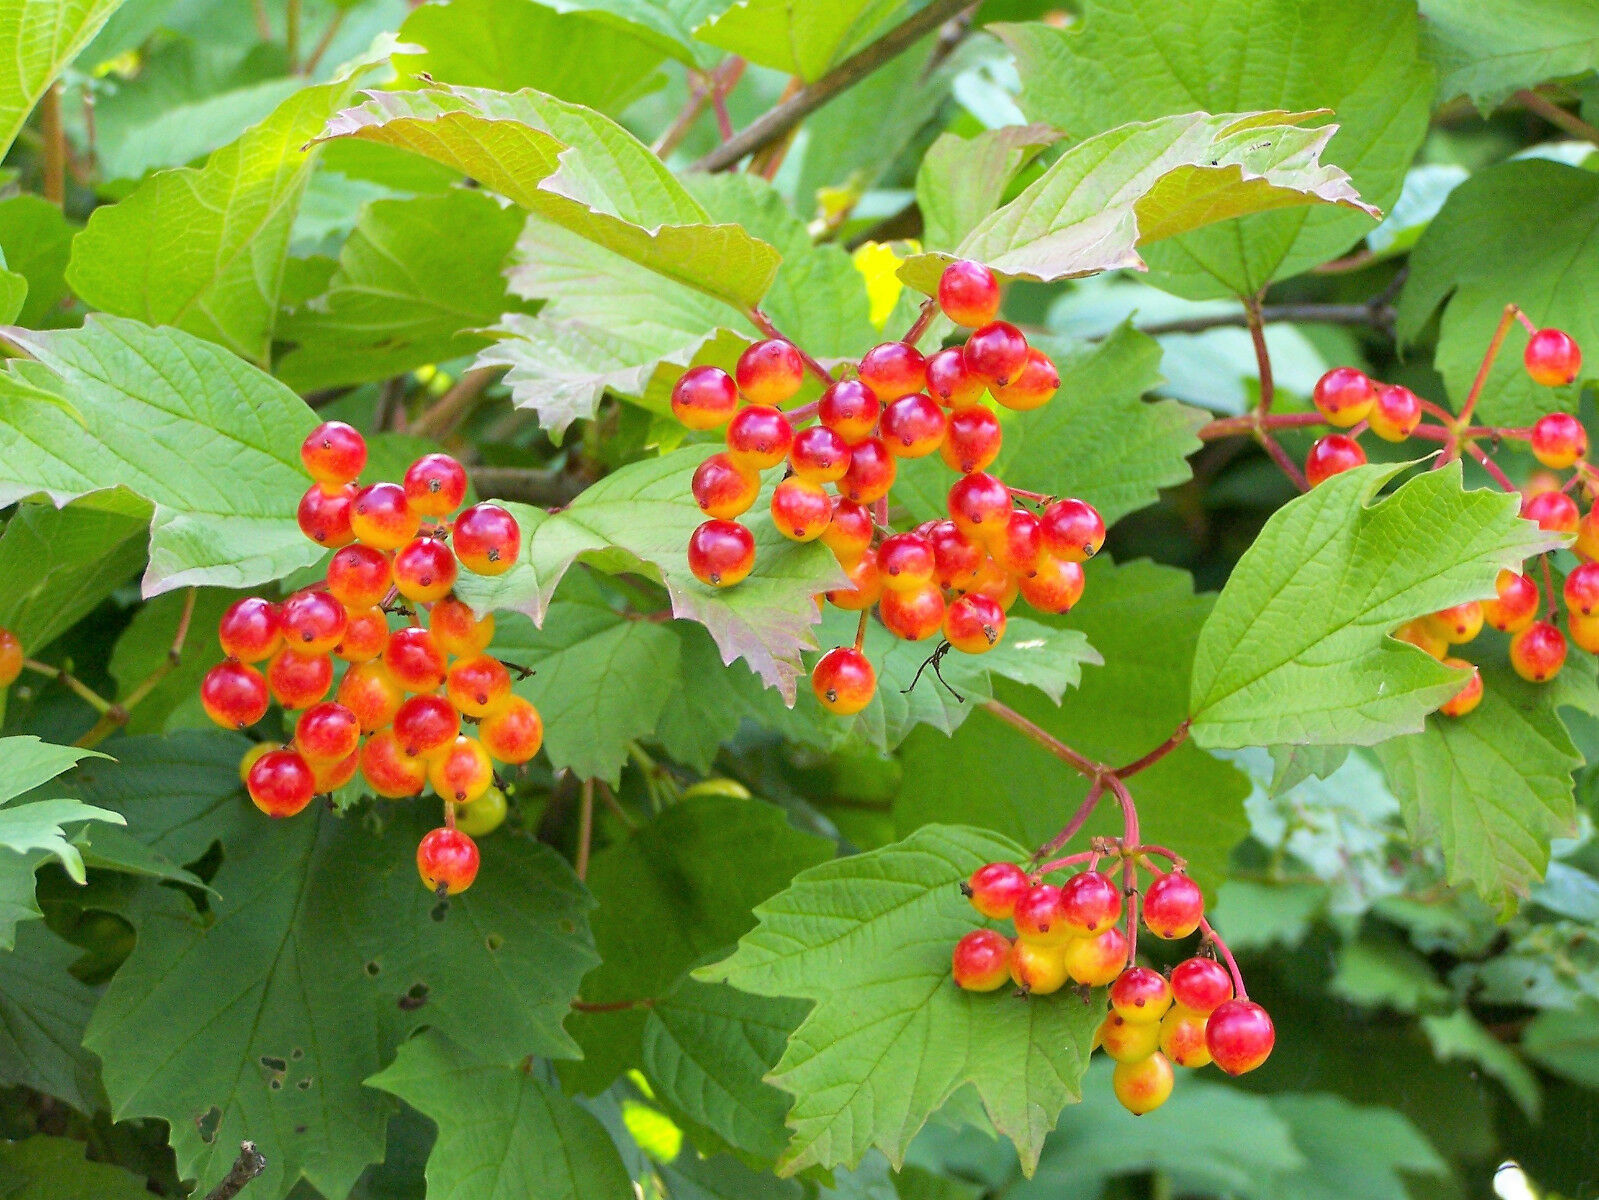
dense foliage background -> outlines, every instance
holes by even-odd
[[[1599,857],[1589,759],[1599,752],[1599,671],[1576,649],[1557,684],[1537,690],[1509,674],[1498,634],[1473,645],[1489,694],[1470,718],[1440,720],[1437,665],[1385,639],[1402,620],[1489,591],[1496,571],[1547,544],[1474,466],[1421,473],[1378,502],[1384,472],[1338,477],[1311,510],[1253,441],[1203,429],[1256,403],[1263,382],[1247,323],[1264,329],[1277,411],[1298,411],[1326,367],[1350,363],[1458,409],[1505,303],[1573,334],[1599,363],[1599,7],[1581,0],[991,0],[970,7],[941,0],[0,0],[0,309],[9,359],[0,374],[0,618],[36,662],[5,698],[0,796],[0,1197],[205,1195],[251,1138],[267,1159],[246,1197],[962,1200],[1227,1195],[1267,1200],[1599,1194]],[[855,357],[914,319],[930,251],[954,252],[973,232],[1014,283],[1004,312],[1061,363],[1062,392],[1048,409],[1008,420],[1003,470],[1017,486],[1090,499],[1113,527],[1082,604],[1065,618],[1029,616],[1000,650],[907,688],[927,649],[878,643],[882,695],[859,719],[829,717],[804,693],[801,654],[853,636],[854,614],[816,615],[808,597],[838,578],[821,546],[790,547],[758,525],[763,564],[742,588],[714,594],[686,574],[690,474],[708,449],[671,420],[666,394],[686,364],[729,363],[757,334],[751,306],[824,361]],[[296,587],[321,555],[295,528],[299,440],[319,417],[355,423],[387,478],[427,447],[468,462],[476,495],[516,502],[527,560],[468,597],[500,609],[497,653],[535,669],[517,688],[544,712],[547,752],[518,776],[474,890],[442,908],[417,884],[411,854],[433,815],[349,793],[288,823],[262,818],[238,785],[243,738],[206,722],[195,688],[219,655],[215,618],[240,591]],[[1279,1037],[1274,1058],[1241,1081],[1186,1075],[1166,1108],[1137,1120],[1115,1105],[1081,1017],[1029,1025],[944,1001],[953,883],[924,863],[1030,850],[1076,809],[1087,784],[982,706],[994,697],[1098,761],[1131,762],[1193,717],[1195,737],[1137,780],[1146,833],[1185,852]],[[1095,174],[1020,230],[982,223],[1095,134],[1189,113],[1262,114],[1273,138],[1336,122],[1321,154],[1383,218],[1340,204],[1311,147],[1285,165],[1168,119],[1150,179]],[[792,962],[722,961],[797,874],[832,860],[809,884],[853,934],[835,943],[789,899],[766,911]],[[1479,410],[1501,426],[1580,404],[1582,386],[1535,390],[1520,373],[1517,328]],[[1297,599],[1256,646],[1231,638],[1273,570]],[[1274,182],[1201,211],[1194,195],[1233,155]],[[942,504],[934,474],[907,468],[894,498],[907,522]],[[1094,216],[1117,227],[1090,248],[1047,236]],[[918,898],[905,919],[882,889],[881,864]],[[1514,446],[1498,460],[1520,482],[1536,465]],[[117,705],[101,714],[57,670]],[[1299,460],[1312,435],[1281,434]]]

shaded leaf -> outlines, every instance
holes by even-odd
[[[96,998],[94,992],[71,975],[68,969],[83,953],[40,924],[30,924],[17,931],[15,948],[0,955],[0,1080],[9,1085],[19,1084],[54,1097],[86,1113],[101,1105],[97,1061],[80,1045]]]
[[[1046,125],[1026,125],[987,130],[969,139],[950,133],[942,134],[929,148],[919,167],[916,180],[917,205],[923,216],[923,243],[929,247],[953,249],[997,208],[1011,179],[1042,150],[1061,139],[1062,133]]]
[[[695,38],[762,65],[811,83],[880,28],[901,6],[901,0],[754,0],[738,0],[718,16],[695,30]]]
[[[1441,103],[1465,94],[1485,117],[1515,91],[1557,78],[1583,75],[1599,68],[1599,12],[1582,0],[1503,0],[1488,6],[1468,0],[1419,0],[1423,50],[1439,71],[1436,100]]]
[[[97,508],[81,502],[59,509],[46,505],[20,505],[0,534],[0,625],[11,630],[30,654],[42,648],[79,621],[135,573],[144,562],[148,523],[141,515]]]

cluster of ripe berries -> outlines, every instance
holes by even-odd
[[[1129,964],[1129,939],[1119,926],[1124,894],[1109,875],[1091,868],[1071,876],[1060,886],[1041,881],[1013,862],[996,862],[980,867],[961,888],[977,911],[989,919],[1013,921],[1015,939],[987,927],[963,935],[952,952],[953,981],[966,991],[991,992],[1013,983],[1020,997],[1047,995],[1074,983],[1084,989],[1107,986],[1110,1009],[1096,1033],[1095,1044],[1116,1061],[1112,1084],[1117,1099],[1136,1116],[1157,1109],[1168,1099],[1174,1084],[1173,1064],[1194,1069],[1212,1062],[1233,1076],[1255,1069],[1265,1061],[1274,1046],[1274,1025],[1263,1007],[1235,993],[1232,972],[1211,957],[1195,956],[1182,961],[1167,975],[1152,968]],[[1157,873],[1143,893],[1142,923],[1161,939],[1181,939],[1198,930],[1204,915],[1203,896],[1191,878],[1180,871]]]
[[[840,609],[863,612],[875,606],[884,628],[905,641],[942,637],[955,650],[980,654],[998,644],[1017,595],[1045,613],[1065,613],[1082,597],[1083,562],[1100,548],[1106,528],[1088,503],[1018,493],[986,470],[999,455],[1003,430],[992,405],[1025,412],[1047,403],[1059,388],[1057,368],[1013,325],[997,319],[1001,287],[984,265],[964,260],[947,267],[939,282],[937,304],[954,323],[972,330],[964,342],[925,356],[908,341],[884,342],[866,353],[849,377],[831,381],[816,404],[782,411],[802,385],[807,360],[796,346],[776,336],[752,345],[740,356],[733,376],[711,365],[691,368],[672,391],[672,411],[691,430],[725,429],[726,449],[703,461],[691,484],[696,501],[708,519],[693,532],[687,552],[691,571],[708,586],[729,587],[741,582],[755,566],[755,542],[749,529],[737,521],[761,494],[761,471],[782,466],[785,474],[771,495],[770,509],[776,529],[794,541],[823,540],[849,575],[849,586],[825,594]],[[886,503],[900,460],[937,455],[960,477],[948,491],[948,517],[898,534],[888,527]],[[844,716],[863,710],[876,690],[876,671],[858,645],[833,648],[813,668],[812,687],[823,706]],[[1042,503],[1041,512],[1017,505],[1019,499]]]
[[[429,454],[412,463],[401,483],[354,484],[368,457],[363,436],[347,424],[329,421],[311,432],[300,451],[313,483],[298,506],[299,526],[314,542],[333,550],[323,582],[275,602],[255,597],[240,599],[225,612],[217,630],[226,659],[207,673],[200,688],[205,712],[224,728],[243,730],[262,720],[273,700],[297,716],[289,745],[259,743],[246,754],[240,770],[253,803],[270,816],[287,818],[361,774],[373,792],[388,799],[419,795],[429,784],[445,803],[446,824],[423,837],[416,857],[423,882],[444,896],[469,887],[478,869],[478,848],[454,820],[457,806],[473,805],[494,789],[494,762],[525,764],[542,745],[542,721],[534,705],[513,693],[508,666],[486,652],[495,630],[492,614],[480,616],[452,594],[459,566],[481,575],[500,575],[515,563],[522,538],[515,518],[501,506],[482,502],[458,512],[468,487],[464,467],[446,454]],[[336,659],[346,664],[335,690]],[[476,737],[463,730],[463,721],[476,723]]]

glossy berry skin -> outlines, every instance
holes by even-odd
[[[1169,983],[1159,972],[1147,967],[1133,966],[1122,972],[1111,986],[1109,996],[1114,1012],[1131,1022],[1157,1023],[1172,1004]]]
[[[843,380],[832,385],[824,391],[818,403],[818,418],[822,424],[836,433],[848,443],[853,444],[871,436],[875,431],[883,404],[872,389],[859,380]]]
[[[1077,933],[1068,922],[1061,889],[1055,885],[1043,883],[1031,887],[1016,898],[1012,915],[1018,937],[1026,941],[1046,946],[1059,947],[1076,937]]]
[[[758,405],[779,406],[797,393],[803,381],[804,361],[795,346],[783,339],[773,338],[754,343],[741,354],[736,364],[735,375],[738,388],[749,401]]]
[[[700,431],[718,428],[728,422],[738,408],[738,389],[732,377],[719,368],[712,366],[691,367],[674,384],[670,401],[673,414],[687,428]]]
[[[968,339],[963,349],[967,369],[991,388],[1002,388],[1018,377],[1028,362],[1028,347],[1025,337],[1017,327],[1002,321],[995,321],[975,330]]]
[[[1208,1018],[1206,1032],[1206,1046],[1216,1065],[1230,1075],[1239,1075],[1255,1069],[1265,1061],[1274,1046],[1275,1032],[1271,1018],[1261,1006],[1245,999],[1234,999],[1221,1004]]]
[[[490,714],[510,695],[512,683],[508,669],[496,658],[489,655],[480,655],[470,658],[460,659],[450,666],[446,680],[446,691],[449,701],[464,714],[471,717],[482,718]]]
[[[1029,995],[1047,995],[1060,990],[1068,981],[1069,977],[1060,947],[1019,939],[1012,943],[1009,962],[1009,972],[1012,980],[1023,993]]]
[[[348,609],[363,609],[382,603],[387,597],[393,582],[390,558],[382,552],[366,545],[354,545],[342,548],[334,554],[328,565],[325,586],[331,595]]]
[[[518,557],[522,545],[519,525],[509,511],[498,505],[490,503],[480,503],[466,509],[456,517],[452,529],[452,545],[461,564],[474,573],[486,576],[497,576],[511,569]]]
[[[360,743],[361,732],[358,720],[351,710],[334,701],[324,701],[307,708],[297,720],[295,732],[295,747],[311,764],[340,762],[356,751]]]
[[[0,627],[0,688],[8,687],[16,680],[23,668],[24,655],[20,642],[12,631]]]
[[[316,655],[331,652],[342,636],[348,619],[346,608],[325,591],[306,589],[291,595],[281,605],[280,618],[285,646],[305,655]]]
[[[1573,612],[1589,617],[1599,611],[1599,562],[1578,564],[1566,577],[1562,593],[1565,606]]]
[[[987,390],[986,382],[973,374],[967,366],[963,349],[959,347],[947,347],[926,358],[925,372],[926,390],[942,404],[955,411],[978,405]]]
[[[255,663],[268,658],[282,645],[282,627],[277,605],[257,597],[247,597],[234,602],[224,613],[219,622],[218,635],[224,655],[245,662]]]
[[[1554,412],[1540,417],[1532,427],[1529,442],[1532,453],[1540,464],[1555,470],[1565,470],[1586,455],[1588,441],[1585,428],[1577,418],[1566,412]]]
[[[1178,1066],[1194,1069],[1208,1065],[1211,1059],[1206,1043],[1207,1017],[1174,1005],[1166,1014],[1158,1027],[1160,1052]]]
[[[842,479],[849,468],[851,457],[850,446],[840,434],[824,425],[814,425],[795,434],[789,453],[789,462],[794,475],[818,483],[831,483]]]
[[[1035,574],[1018,579],[1019,594],[1031,606],[1041,612],[1065,615],[1081,599],[1085,585],[1083,569],[1079,563],[1063,561],[1044,554],[1040,559]]]
[[[975,541],[984,541],[988,535],[1001,529],[1008,520],[1012,509],[1012,497],[1009,489],[999,479],[985,472],[976,472],[956,481],[948,492],[948,505],[950,516],[961,533]]]
[[[231,729],[244,729],[262,719],[266,713],[270,700],[268,685],[261,673],[253,667],[234,660],[227,660],[208,670],[201,683],[200,694],[202,705],[207,715],[221,727]]]
[[[248,786],[248,778],[250,770],[257,761],[267,753],[285,748],[279,743],[271,742],[258,742],[252,744],[240,759],[239,774],[241,784]]]
[[[378,659],[353,665],[341,679],[336,695],[338,702],[355,714],[363,733],[373,733],[392,723],[405,698],[405,691],[389,670]]]
[[[1559,533],[1571,533],[1577,530],[1580,518],[1578,506],[1571,497],[1560,491],[1546,491],[1524,498],[1521,508],[1521,516],[1536,523],[1542,530]]]
[[[1015,862],[992,862],[976,869],[962,886],[962,892],[981,915],[991,919],[1011,919],[1018,899],[1031,890],[1032,886],[1025,871]]]
[[[1394,633],[1395,639],[1411,644],[1431,656],[1440,659],[1447,654],[1449,643],[1435,629],[1427,619],[1423,618],[1409,622]]]
[[[1206,1016],[1233,996],[1233,983],[1227,969],[1214,959],[1196,956],[1180,962],[1171,972],[1170,983],[1175,1004],[1183,1009]]]
[[[978,929],[965,934],[953,948],[951,973],[955,983],[965,991],[988,992],[998,989],[1010,980],[1010,966],[1011,942],[998,932],[987,929]]]
[[[1063,561],[1084,562],[1098,552],[1105,540],[1106,528],[1103,519],[1093,506],[1079,499],[1069,498],[1050,503],[1041,514],[1041,533],[1045,552]]]
[[[877,563],[875,551],[869,549],[854,563],[845,569],[850,583],[847,587],[832,589],[825,594],[829,603],[842,610],[859,612],[870,608],[879,602],[883,591],[881,576]]]
[[[740,516],[753,505],[759,494],[761,484],[760,477],[755,470],[737,465],[728,453],[717,453],[704,460],[694,472],[691,482],[691,492],[701,511],[711,518],[730,519]]]
[[[491,833],[502,825],[507,815],[507,801],[504,792],[497,787],[490,787],[484,794],[468,804],[457,807],[456,826],[458,830],[474,838],[485,836]]]
[[[1098,1031],[1100,1047],[1116,1062],[1137,1062],[1147,1058],[1160,1048],[1161,1025],[1153,1022],[1130,1022],[1117,1013],[1111,1011],[1104,1019]]]
[[[331,548],[347,545],[355,539],[351,521],[352,505],[356,490],[353,485],[329,486],[314,483],[302,496],[297,511],[298,525],[307,538],[320,545]]]
[[[870,512],[862,505],[841,497],[835,497],[832,502],[832,518],[821,538],[841,565],[848,567],[859,561],[862,555],[869,549],[874,531],[874,523]]]
[[[1569,641],[1590,654],[1599,654],[1599,616],[1587,617],[1574,613],[1569,615],[1566,632]]]
[[[429,627],[441,649],[452,656],[464,656],[480,652],[492,642],[495,625],[492,612],[479,618],[469,606],[457,599],[451,597],[434,604],[429,617]]]
[[[937,451],[944,440],[947,422],[943,409],[927,394],[918,392],[903,396],[890,402],[883,412],[880,429],[882,441],[893,456],[903,458],[922,458]]]
[[[941,274],[937,291],[937,298],[941,312],[956,324],[970,328],[986,325],[995,319],[1000,305],[1000,286],[993,272],[983,264],[968,260],[959,260],[949,264]]]
[[[1541,599],[1541,593],[1536,583],[1529,576],[1507,569],[1501,569],[1496,580],[1496,599],[1480,602],[1485,622],[1497,630],[1514,633],[1526,628],[1536,617]]]
[[[1060,388],[1060,378],[1056,366],[1046,354],[1037,348],[1029,348],[1022,368],[1008,384],[997,386],[993,393],[995,399],[1001,406],[1014,411],[1032,411],[1049,402]]]
[[[748,576],[755,563],[755,544],[753,536],[745,526],[732,521],[713,519],[700,525],[690,537],[687,556],[690,569],[697,579],[710,586],[721,587],[734,586]]]
[[[479,725],[479,734],[484,746],[493,759],[513,765],[521,764],[531,760],[542,746],[543,732],[542,719],[535,706],[524,698],[513,694]]]
[[[1337,367],[1327,371],[1313,387],[1312,400],[1315,407],[1329,423],[1337,427],[1352,427],[1368,417],[1377,400],[1377,387],[1362,371],[1348,367]]]
[[[1003,637],[1007,622],[1006,613],[996,600],[983,594],[970,594],[958,598],[948,605],[943,628],[944,637],[956,650],[970,654],[982,654],[993,648]]]
[[[1471,641],[1480,633],[1484,620],[1481,605],[1473,600],[1429,614],[1425,619],[1432,630],[1451,644],[1464,644]]]
[[[947,607],[942,592],[936,585],[929,584],[922,587],[903,591],[884,591],[878,603],[879,619],[891,633],[903,640],[915,642],[929,639],[941,631]]]
[[[329,794],[351,781],[359,770],[360,758],[358,749],[341,760],[324,763],[307,760],[312,769],[314,790],[318,794]]]
[[[1372,433],[1388,442],[1401,442],[1408,438],[1420,424],[1423,413],[1420,399],[1410,389],[1397,385],[1382,385],[1377,388],[1376,398],[1366,418]]]
[[[1162,1054],[1158,1052],[1140,1061],[1117,1063],[1112,1073],[1112,1088],[1115,1096],[1125,1109],[1136,1116],[1144,1115],[1162,1106],[1170,1096],[1174,1085],[1174,1073],[1170,1061]]]
[[[429,890],[446,895],[458,894],[471,886],[479,869],[480,857],[477,847],[469,836],[457,829],[441,828],[430,831],[421,839],[417,852],[417,867],[423,883]]]
[[[302,463],[313,479],[321,484],[337,486],[353,482],[365,467],[367,450],[363,436],[351,426],[342,422],[333,421],[320,424],[303,441],[300,451]]]
[[[1168,940],[1186,937],[1197,929],[1204,913],[1204,900],[1199,886],[1186,874],[1176,871],[1156,876],[1145,891],[1142,914],[1145,925],[1157,937]]]
[[[902,591],[924,587],[934,579],[935,561],[932,545],[926,539],[915,532],[890,535],[877,549],[877,564],[885,589]]]
[[[1314,442],[1308,454],[1304,468],[1307,482],[1314,487],[1334,476],[1365,464],[1367,460],[1364,451],[1354,439],[1342,434],[1329,434]]]
[[[780,533],[792,540],[803,543],[818,539],[830,523],[832,512],[831,499],[821,484],[792,475],[780,483],[772,494],[770,509],[774,524]]]
[[[460,732],[460,714],[446,698],[432,694],[409,696],[399,707],[393,718],[393,731],[403,755],[414,758],[428,758],[450,745]]]
[[[747,471],[760,471],[777,465],[786,459],[795,434],[788,419],[778,408],[766,406],[749,406],[738,412],[729,423],[726,435],[727,457],[734,465]]]
[[[273,656],[267,667],[266,676],[271,695],[284,708],[291,711],[307,707],[323,698],[331,685],[333,674],[332,660],[329,654],[307,655],[286,647]]]
[[[852,446],[849,469],[838,485],[840,493],[861,504],[870,504],[887,496],[893,485],[897,472],[896,461],[880,438],[871,437]]]
[[[419,693],[434,691],[443,684],[446,674],[446,657],[429,631],[419,627],[409,626],[392,632],[381,659],[394,677],[408,692]]]
[[[434,789],[442,798],[456,804],[469,803],[485,793],[493,783],[493,767],[489,753],[478,739],[461,734],[428,759],[428,778]]]
[[[1539,330],[1531,336],[1524,352],[1524,364],[1529,375],[1535,382],[1545,386],[1562,386],[1575,380],[1581,368],[1582,357],[1580,349],[1574,339],[1562,331],[1550,328]]]
[[[410,465],[404,476],[402,486],[412,509],[424,516],[442,517],[452,512],[464,502],[468,481],[465,469],[456,459],[444,453],[430,453],[419,458]]]
[[[413,538],[420,528],[420,515],[411,508],[402,486],[396,483],[381,482],[362,489],[355,494],[351,510],[351,526],[357,538],[364,544],[379,550],[395,550]]]
[[[1072,936],[1085,937],[1098,934],[1115,925],[1122,913],[1123,901],[1121,889],[1108,875],[1097,871],[1084,871],[1073,876],[1062,885],[1063,915]]]
[[[1112,926],[1096,936],[1074,938],[1065,945],[1063,953],[1068,973],[1075,982],[1091,987],[1108,986],[1119,976],[1126,964],[1128,949],[1126,937],[1119,928]]]
[[[250,768],[246,786],[251,799],[258,809],[272,817],[283,818],[295,815],[304,809],[315,795],[315,782],[311,767],[298,752],[288,749],[279,749],[261,756]]]
[[[1039,571],[1043,553],[1041,520],[1030,510],[1018,508],[1012,511],[997,533],[988,537],[987,546],[994,559],[1007,571],[1020,576],[1033,576]]]
[[[456,557],[440,539],[419,536],[396,551],[392,565],[394,583],[400,594],[418,603],[434,603],[451,593],[457,578]]]
[[[976,575],[969,583],[962,586],[961,591],[966,594],[980,594],[989,596],[998,602],[1005,611],[1009,611],[1020,594],[1017,578],[1007,571],[991,558],[985,558]]]
[[[381,729],[366,740],[360,751],[360,768],[363,776],[376,795],[390,799],[397,799],[419,794],[427,783],[426,761],[405,754],[393,729]]]
[[[364,662],[379,657],[385,648],[390,630],[386,616],[380,608],[374,607],[362,611],[350,613],[343,636],[332,652],[338,657],[348,662]]]
[[[963,588],[976,580],[985,560],[985,552],[958,529],[951,519],[931,523],[924,535],[933,549],[935,561],[935,576],[940,585],[949,588]]]
[[[1537,621],[1512,637],[1510,645],[1510,661],[1517,674],[1531,683],[1544,683],[1558,674],[1565,660],[1567,649],[1565,638],[1555,626],[1547,622]]]
[[[811,674],[813,691],[822,707],[835,714],[847,716],[860,712],[869,704],[876,690],[875,670],[866,655],[854,647],[842,646],[828,651],[817,663]]]
[[[1439,712],[1444,716],[1457,718],[1468,714],[1479,705],[1483,697],[1484,685],[1478,668],[1466,660],[1454,657],[1449,657],[1442,660],[1444,665],[1469,670],[1470,674],[1466,682],[1456,694],[1439,707]]]
[[[887,342],[871,348],[862,359],[859,366],[859,378],[885,405],[895,400],[919,391],[925,379],[925,358],[914,347],[902,342]]]
[[[1002,445],[1003,435],[999,420],[988,410],[980,405],[956,410],[950,414],[944,438],[939,447],[940,456],[946,466],[962,474],[968,474],[985,469],[996,460]]]

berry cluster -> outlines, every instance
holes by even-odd
[[[1235,962],[1205,920],[1201,889],[1177,866],[1166,872],[1148,866],[1148,855],[1170,856],[1153,846],[1123,851],[1102,847],[1153,873],[1138,910],[1139,891],[1119,887],[1111,874],[1096,869],[1100,850],[1046,864],[1031,871],[1008,861],[981,866],[961,888],[984,918],[1013,921],[1015,938],[985,926],[964,935],[953,948],[952,971],[955,984],[970,991],[992,992],[1011,982],[1023,998],[1055,993],[1071,982],[1083,989],[1108,986],[1109,1009],[1094,1040],[1116,1063],[1112,1082],[1117,1099],[1136,1116],[1162,1106],[1174,1086],[1173,1064],[1194,1069],[1212,1062],[1233,1075],[1261,1066],[1272,1050],[1275,1034],[1269,1014],[1245,995]],[[1220,951],[1228,966],[1204,954],[1183,960],[1167,974],[1132,962],[1139,919],[1146,930],[1161,939],[1180,939],[1204,928],[1206,944]],[[1043,881],[1051,872],[1085,861],[1089,865],[1058,885]],[[1126,909],[1126,931],[1119,925]]]
[[[522,539],[516,520],[504,508],[484,502],[459,511],[468,485],[463,466],[445,454],[428,454],[411,464],[402,483],[355,484],[368,456],[364,438],[349,425],[329,421],[311,432],[300,449],[313,482],[299,505],[299,526],[314,542],[333,550],[322,584],[295,592],[278,603],[252,596],[233,603],[219,621],[219,640],[227,658],[207,673],[200,688],[204,709],[220,726],[242,730],[262,720],[272,700],[297,715],[290,744],[259,743],[246,753],[240,771],[255,806],[274,818],[296,815],[318,794],[332,793],[360,773],[374,793],[387,799],[419,795],[428,784],[444,801],[445,825],[422,838],[416,859],[424,884],[444,895],[470,887],[478,867],[478,848],[456,821],[456,809],[487,800],[486,809],[503,814],[503,795],[494,809],[494,762],[524,764],[538,752],[543,738],[542,720],[533,704],[513,693],[509,667],[486,652],[495,627],[492,614],[480,616],[452,594],[459,567],[484,575],[500,575],[515,563]],[[332,700],[337,658],[346,665]],[[477,723],[477,737],[465,731],[462,722]]]
[[[950,265],[941,276],[936,305],[956,324],[973,330],[964,341],[924,357],[915,345],[932,307],[903,340],[882,343],[866,353],[848,378],[836,379],[792,344],[776,335],[751,346],[740,356],[733,376],[711,365],[692,368],[675,383],[672,410],[692,430],[725,428],[726,450],[705,459],[692,480],[693,496],[708,518],[689,539],[689,566],[702,582],[722,588],[742,582],[756,562],[754,536],[738,520],[760,495],[762,470],[785,467],[769,504],[776,528],[795,542],[823,540],[849,575],[849,586],[825,594],[835,607],[863,613],[874,607],[883,626],[903,640],[920,641],[941,635],[950,648],[975,655],[993,647],[1003,635],[1007,612],[1019,595],[1042,612],[1065,613],[1079,600],[1085,583],[1081,564],[1101,547],[1106,529],[1091,505],[1013,489],[986,470],[999,456],[1003,429],[992,405],[1025,412],[1047,403],[1060,386],[1055,364],[1013,325],[997,319],[1001,287],[988,267],[964,260]],[[888,526],[887,502],[900,461],[936,454],[960,477],[948,491],[948,518],[898,533]],[[877,674],[857,642],[824,654],[812,673],[813,689],[823,706],[844,716],[863,710],[875,692]],[[797,395],[808,367],[828,385],[818,401],[786,412],[780,407]]]

